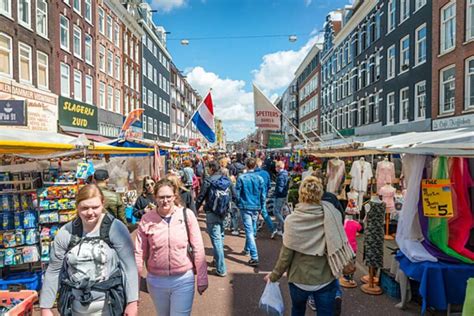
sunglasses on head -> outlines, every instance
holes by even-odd
[[[149,182],[144,185],[147,187],[153,186],[156,184],[153,182]]]

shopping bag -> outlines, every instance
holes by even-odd
[[[268,316],[269,315],[280,316],[284,314],[284,303],[280,289],[279,282],[268,282],[261,297],[259,304],[260,309],[264,310]]]

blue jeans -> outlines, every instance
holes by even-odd
[[[239,209],[234,205],[232,205],[231,210],[231,227],[232,231],[238,231],[239,229],[239,217],[240,219],[239,213]]]
[[[272,220],[268,213],[266,206],[265,205],[261,212],[261,214],[267,226],[271,233],[272,232],[274,231],[274,225]]]
[[[254,235],[256,232],[254,228],[258,217],[258,211],[247,210],[241,209],[241,214],[245,232],[246,238],[245,246],[244,250],[249,251],[250,253],[251,259],[258,260],[258,253]]]
[[[306,309],[306,303],[309,295],[313,295],[318,316],[333,316],[334,312],[335,302],[337,286],[336,280],[335,280],[325,287],[315,292],[305,291],[301,289],[292,283],[289,283],[289,287],[292,304],[292,309],[291,316],[304,316]]]
[[[222,274],[226,274],[226,269],[224,253],[224,241],[225,231],[223,223],[223,220],[213,213],[208,212],[210,213],[206,213],[206,218],[207,230],[210,237],[213,248],[213,252],[216,268],[217,273]]]
[[[284,219],[282,213],[282,208],[285,202],[286,202],[286,198],[275,198],[274,203],[274,216],[276,217],[277,221],[277,229],[283,231],[284,223]]]

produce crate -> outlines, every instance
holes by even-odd
[[[388,269],[381,269],[380,274],[380,285],[384,292],[389,296],[396,299],[400,299],[401,297],[400,288],[399,284],[395,281],[395,277],[394,275],[390,273]]]
[[[7,291],[0,291],[0,302],[4,302],[9,305],[13,299],[18,300],[24,300],[18,304],[3,315],[8,316],[29,316],[33,315],[33,307],[34,303],[38,300],[38,295],[37,291],[27,290],[17,292]]]

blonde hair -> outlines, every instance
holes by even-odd
[[[226,168],[228,164],[228,162],[227,158],[223,157],[225,158],[221,158],[219,161],[219,165],[220,163],[221,168]]]
[[[302,182],[299,188],[299,202],[301,203],[316,204],[320,204],[323,193],[323,187],[322,182],[319,178],[312,176],[307,176]]]
[[[174,186],[180,189],[182,189],[186,191],[188,191],[185,187],[180,177],[174,174],[173,174],[170,173],[166,175],[166,179],[167,179],[172,182]]]
[[[100,188],[95,184],[88,184],[79,189],[78,193],[76,197],[76,205],[79,205],[81,202],[92,198],[99,197],[102,203],[104,203],[105,198]]]

